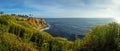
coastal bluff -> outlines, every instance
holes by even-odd
[[[0,16],[0,51],[55,51],[54,49],[58,49],[56,51],[65,51],[73,49],[71,46],[73,46],[74,42],[70,41],[67,40],[67,39],[59,37],[54,37],[50,34],[45,31],[40,31],[48,26],[47,25],[47,24],[44,19],[41,18],[25,17],[14,15],[3,14],[1,15]],[[65,46],[65,50],[64,48]],[[64,50],[61,50],[62,49]]]
[[[47,25],[46,21],[42,18],[38,18],[32,17],[18,17],[18,20],[21,21],[26,21],[30,26],[34,27],[34,29],[40,30],[49,26]]]

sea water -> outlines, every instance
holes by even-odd
[[[60,37],[67,38],[69,40],[75,40],[75,35],[76,35],[80,38],[82,39],[85,35],[88,31],[89,33],[89,30],[93,27],[97,26],[98,25],[102,25],[107,24],[113,22],[113,19],[111,18],[45,18],[45,20],[49,25],[49,29],[44,30],[46,31],[51,34],[51,35],[57,37],[55,36]]]

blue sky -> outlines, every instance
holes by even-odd
[[[50,17],[59,18],[68,18],[66,17],[70,18],[68,17],[72,18],[76,17],[83,18],[93,18],[91,17],[100,18],[115,17],[119,17],[120,15],[120,0],[0,0],[0,11],[4,11],[6,13],[10,14],[14,13],[19,14],[32,14],[37,17],[43,17],[52,18]]]

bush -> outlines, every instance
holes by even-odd
[[[18,37],[13,34],[6,33],[2,32],[0,32],[0,51],[37,51],[36,48],[35,48],[31,45],[33,44],[27,43],[22,42],[21,38]]]
[[[80,51],[119,51],[120,48],[118,44],[119,43],[117,39],[120,39],[118,35],[119,33],[120,35],[120,32],[118,33],[119,30],[118,29],[120,28],[120,24],[119,26],[117,23],[111,23],[107,25],[94,27],[91,31],[87,33],[87,34],[83,40],[83,42],[82,42],[80,47]]]

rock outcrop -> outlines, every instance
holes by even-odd
[[[47,27],[47,24],[44,19],[40,18],[28,18],[27,20],[29,23],[30,24],[33,26],[34,26],[38,29],[41,29]]]
[[[32,18],[34,17],[27,18],[23,17],[19,17],[19,20],[22,21],[27,21],[30,25],[34,27],[34,28],[39,30],[44,28],[48,26],[44,19],[40,18]]]

